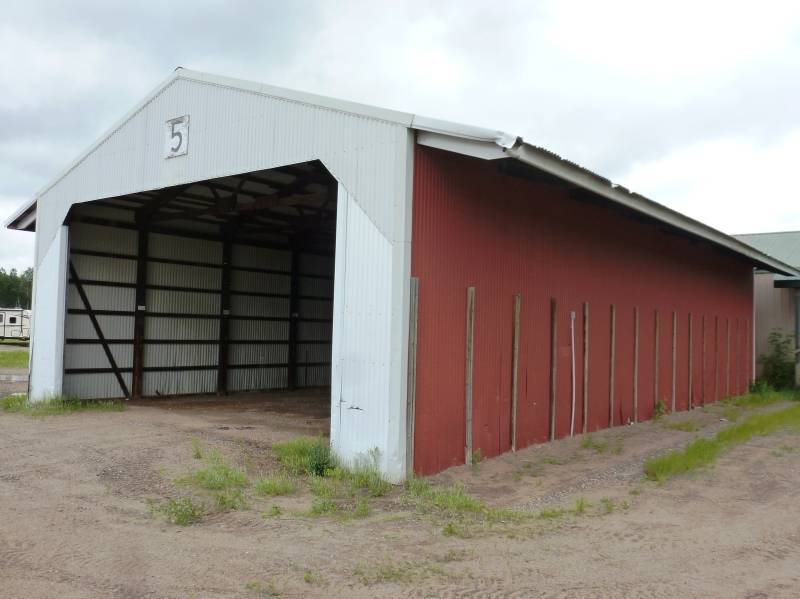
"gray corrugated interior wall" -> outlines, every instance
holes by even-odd
[[[150,232],[148,243],[149,264],[144,343],[143,391],[145,396],[208,393],[217,391],[222,258],[222,242]],[[292,260],[290,251],[232,243],[231,260],[228,391],[279,389],[289,386],[289,302]],[[77,222],[70,225],[70,258],[128,389],[131,385],[135,302],[137,230]],[[330,385],[333,278],[334,256],[299,252],[294,256],[297,275],[295,387]],[[65,330],[64,393],[85,398],[122,397],[122,392],[73,281],[69,281]],[[80,213],[94,217],[132,222],[129,212],[87,204],[77,207]]]

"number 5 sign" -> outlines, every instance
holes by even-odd
[[[165,133],[164,157],[165,159],[186,155],[188,150],[189,120],[189,115],[184,116],[172,119],[166,122]]]

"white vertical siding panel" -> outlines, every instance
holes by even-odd
[[[337,281],[339,332],[333,354],[334,399],[346,406],[343,414],[332,416],[332,440],[345,459],[375,447],[382,449],[382,468],[391,478],[400,479],[404,474],[403,460],[396,457],[405,436],[400,416],[405,404],[403,370],[406,337],[407,279],[409,275],[410,207],[409,163],[411,142],[406,115],[390,117],[374,109],[358,115],[329,104],[327,108],[298,100],[299,94],[276,97],[277,92],[247,84],[241,90],[222,83],[200,81],[202,75],[192,74],[168,81],[153,97],[75,166],[40,194],[37,227],[37,267],[41,265],[71,204],[319,159],[340,183],[340,208],[347,197],[347,236],[337,233],[337,246],[345,252],[336,259],[337,273],[347,271],[346,280]],[[165,121],[184,114],[191,115],[188,156],[166,160],[162,156]],[[162,392],[180,392],[193,375],[168,379]],[[47,355],[34,355],[50,361],[62,350],[47,341],[38,345]],[[34,315],[34,324],[48,322],[47,312],[57,307],[42,303]],[[233,376],[236,382],[274,382],[237,374]],[[214,372],[205,374],[201,384],[212,391]]]

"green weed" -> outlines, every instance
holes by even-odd
[[[271,518],[276,517],[282,514],[282,509],[277,505],[273,505],[261,515],[265,518]]]
[[[601,498],[601,504],[603,507],[606,514],[609,514],[613,512],[615,508],[615,505],[613,500],[609,498]]]
[[[170,522],[177,525],[184,526],[200,520],[204,514],[205,510],[203,506],[195,503],[191,497],[183,497],[176,500],[170,499],[164,503],[159,505],[151,505],[151,511],[155,514],[161,514]]]
[[[222,512],[227,511],[246,509],[248,506],[244,492],[239,489],[228,489],[214,493],[214,504],[217,510]]]
[[[339,511],[338,505],[330,499],[326,498],[319,498],[314,500],[309,512],[311,515],[316,517],[324,515],[334,514]]]
[[[301,437],[290,441],[278,443],[274,443],[272,447],[278,460],[287,472],[296,476],[301,475],[324,476],[328,470],[334,467],[334,460],[328,442],[322,438]]]
[[[194,437],[191,439],[192,451],[192,455],[194,459],[202,459],[204,454],[203,445],[200,439]]]
[[[700,428],[697,422],[693,420],[684,420],[686,421],[679,422],[667,423],[667,427],[671,429],[686,432],[695,432]]]
[[[678,475],[686,473],[711,464],[723,452],[739,444],[747,442],[756,435],[765,435],[785,427],[800,428],[800,406],[793,406],[774,412],[752,415],[742,422],[724,429],[709,439],[704,438],[695,440],[683,449],[673,451],[646,461],[644,467],[645,474],[648,479],[661,482]]]
[[[258,479],[254,484],[254,489],[255,493],[261,496],[282,496],[291,494],[295,492],[296,486],[288,477],[282,476],[266,476]]]
[[[262,597],[278,597],[280,594],[272,582],[266,582],[258,580],[248,582],[245,586],[245,589]]]
[[[126,407],[123,402],[114,400],[83,400],[75,397],[59,395],[45,397],[37,401],[29,401],[25,394],[16,394],[0,399],[0,405],[5,412],[19,413],[31,416],[47,416],[86,411],[123,411]]]
[[[591,505],[584,497],[580,497],[576,499],[575,504],[573,510],[576,514],[583,514],[587,511],[585,510]]]
[[[206,466],[183,478],[178,480],[179,483],[188,483],[196,485],[204,489],[215,491],[246,487],[248,483],[247,476],[242,470],[235,468],[228,464],[216,450],[210,450],[206,456]]]

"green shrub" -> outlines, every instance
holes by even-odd
[[[760,356],[759,361],[763,368],[763,380],[774,389],[790,389],[794,387],[795,379],[794,336],[779,329],[773,329],[769,335],[768,342],[770,349],[768,354]]]

